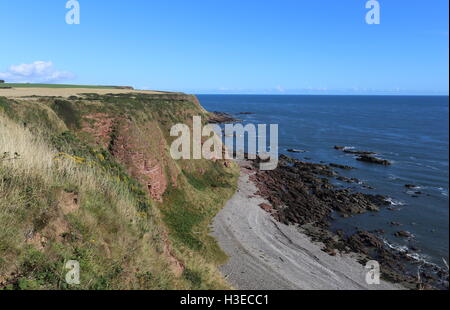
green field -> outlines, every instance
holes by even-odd
[[[43,84],[23,83],[0,83],[0,88],[3,87],[24,88],[80,88],[101,89],[114,89],[118,87],[119,86],[107,86],[85,85],[81,85],[59,84]]]

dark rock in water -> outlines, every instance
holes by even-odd
[[[418,188],[418,186],[411,184],[407,184],[403,186],[409,189],[413,189]]]
[[[338,145],[334,146],[334,149],[339,150],[343,150],[347,147],[343,146],[336,146]]]
[[[355,178],[350,178],[343,176],[339,176],[337,177],[336,178],[336,179],[347,183],[358,183],[358,184],[362,182],[359,179]]]
[[[359,231],[343,241],[355,252],[363,254],[367,257],[361,262],[363,263],[370,259],[374,259],[379,262],[383,271],[383,276],[386,280],[391,281],[396,283],[400,283],[409,289],[415,289],[417,281],[417,269],[408,270],[405,266],[411,263],[411,258],[404,253],[396,251],[386,247],[383,241],[373,233],[365,231]],[[422,265],[423,267],[421,276],[425,285],[431,288],[442,288],[442,279],[448,278],[448,272],[444,270],[438,269],[443,272],[443,275],[438,275],[435,271],[431,270],[433,266]]]
[[[344,176],[340,176],[336,177],[337,180],[345,182],[351,183],[350,178],[348,178]]]
[[[336,232],[336,233],[339,237],[344,238],[345,237],[345,233],[342,229],[338,229]]]
[[[328,165],[335,168],[339,168],[345,170],[351,170],[356,168],[350,166],[337,164],[335,163],[331,163]]]
[[[359,161],[371,163],[388,166],[388,165],[392,165],[390,164],[392,163],[387,160],[382,159],[375,157],[367,155],[362,155],[357,158],[358,162]]]
[[[230,114],[223,112],[210,112],[210,118],[208,119],[208,123],[213,124],[230,123],[237,122],[238,120],[230,115]]]
[[[406,231],[399,231],[394,234],[396,237],[403,238],[411,238],[413,236],[410,232]]]
[[[362,187],[370,190],[374,190],[375,188],[371,186],[367,185],[363,184],[365,185],[362,185]]]
[[[377,229],[373,231],[375,233],[380,235],[384,235],[386,233],[385,230],[381,229]]]
[[[259,194],[266,198],[277,210],[281,221],[285,223],[292,223],[305,224],[315,222],[322,222],[323,225],[328,221],[333,211],[339,212],[340,214],[349,216],[370,211],[378,211],[381,206],[386,206],[385,197],[360,193],[354,193],[346,189],[336,189],[326,177],[332,177],[337,175],[329,166],[301,161],[281,155],[279,159],[279,164],[277,169],[269,171],[258,171],[252,177],[256,184],[259,190]]]
[[[256,113],[248,112],[241,112],[237,114],[241,115],[253,115]]]
[[[374,155],[378,153],[368,151],[364,151],[348,149],[344,149],[343,152],[345,153],[357,155]]]
[[[390,225],[393,226],[401,226],[402,224],[398,222],[391,222]]]
[[[365,231],[360,231],[355,234],[351,236],[350,235],[349,242],[350,246],[356,251],[361,252],[368,255],[371,250],[371,248],[379,249],[383,249],[384,247],[384,243],[376,236],[372,233]]]
[[[287,152],[296,153],[303,153],[307,152],[305,150],[293,149],[287,149]]]

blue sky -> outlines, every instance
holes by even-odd
[[[100,0],[78,0],[81,8],[81,25],[69,25],[65,23],[66,0],[0,0],[0,27],[3,31],[0,40],[0,76],[13,79],[25,71],[32,80],[68,83],[129,85],[139,88],[180,91],[192,93],[357,94],[448,94],[448,43],[448,0],[379,0],[381,8],[381,25],[369,25],[365,23],[366,0],[137,0],[120,1]]]

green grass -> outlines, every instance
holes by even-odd
[[[77,289],[225,289],[230,288],[217,269],[227,258],[209,233],[209,226],[214,216],[235,191],[238,169],[225,167],[223,162],[200,161],[173,161],[168,153],[169,145],[174,138],[169,136],[170,128],[174,123],[189,123],[194,115],[207,116],[190,96],[130,95],[95,95],[85,98],[62,99],[42,97],[32,101],[0,98],[0,125],[4,124],[8,139],[3,143],[0,134],[0,153],[20,151],[20,161],[0,162],[0,269],[0,279],[5,276],[12,283],[3,288],[22,289],[73,289],[64,282],[64,265],[67,260],[75,259],[79,261],[82,269],[82,285]],[[129,174],[130,163],[117,161],[113,148],[95,144],[93,137],[82,129],[90,121],[86,116],[99,113],[111,117],[126,117],[131,130],[125,130],[119,126],[110,135],[111,139],[125,136],[136,152],[144,151],[161,165],[169,183],[162,202],[152,200],[138,179]],[[50,235],[53,223],[66,223],[64,238],[48,238],[44,250],[25,242],[25,235],[35,233]],[[61,200],[68,193],[77,193],[79,210],[66,215],[60,215]],[[178,276],[171,269],[173,256],[186,268]],[[68,154],[72,159],[52,160],[59,151]],[[166,251],[170,243],[170,254]]]
[[[24,88],[79,88],[100,89],[114,89],[117,87],[115,86],[108,86],[86,85],[82,85],[60,84],[54,84],[24,83],[0,83],[0,88],[3,87]]]
[[[75,128],[77,129],[81,127],[80,113],[73,105],[70,101],[64,100],[55,100],[54,104],[53,104],[52,108],[56,113],[66,124],[69,128]]]

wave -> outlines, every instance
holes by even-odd
[[[381,239],[387,247],[395,251],[404,255],[409,258],[418,263],[422,263],[422,264],[434,267],[441,268],[441,267],[434,263],[428,260],[431,258],[428,255],[422,254],[416,252],[412,252],[410,248],[404,245],[400,245],[398,244],[392,243],[385,239]]]
[[[354,150],[355,148],[356,147],[350,146],[344,146],[343,150]]]
[[[448,197],[448,189],[447,189],[440,187],[436,189],[439,191],[440,191],[441,195],[446,196],[444,197]]]
[[[393,199],[394,198],[388,197],[384,200],[389,203],[393,206],[401,206],[405,205],[405,203],[401,201]]]
[[[410,190],[406,191],[406,194],[411,195],[417,195],[417,190],[416,190],[418,188],[415,188],[415,189],[414,191]]]
[[[388,177],[389,180],[400,180],[400,177],[397,176],[392,174],[389,174]]]

